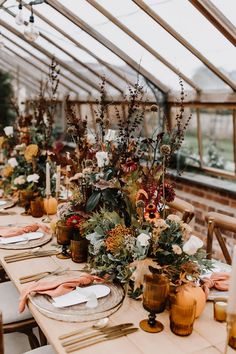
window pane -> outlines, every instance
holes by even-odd
[[[185,107],[185,119],[191,115],[191,119],[185,133],[185,137],[181,147],[177,153],[176,153],[172,162],[172,167],[176,167],[180,171],[188,169],[188,171],[192,167],[200,167],[200,160],[198,148],[197,120],[196,110]],[[179,108],[172,107],[171,110],[172,124],[174,125],[176,124],[175,117],[179,112]]]
[[[231,172],[234,172],[234,160],[233,137],[233,127],[232,110],[223,110],[207,109],[200,111],[201,126],[202,132],[203,156],[203,161],[205,166],[208,167],[217,168]]]

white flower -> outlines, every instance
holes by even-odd
[[[8,136],[13,136],[13,127],[11,126],[6,126],[4,129],[4,131],[7,137]]]
[[[203,241],[197,237],[192,235],[188,241],[184,244],[183,249],[184,252],[189,255],[194,255],[197,251],[197,250],[203,246]]]
[[[38,183],[40,176],[37,174],[30,174],[32,175],[28,175],[27,178],[27,182],[28,182],[31,183],[29,182]]]
[[[172,244],[172,249],[174,253],[178,255],[182,254],[182,250],[181,247],[175,244],[173,246]]]
[[[99,168],[106,166],[109,162],[108,153],[103,151],[99,151],[96,153],[97,163]]]
[[[187,223],[182,223],[181,228],[183,233],[183,237],[186,242],[189,238],[192,231],[191,225],[190,227]]]
[[[142,247],[146,247],[150,245],[149,244],[150,236],[144,233],[141,233],[137,238],[138,241]]]
[[[17,158],[12,157],[14,158],[10,158],[8,161],[8,163],[12,168],[16,168],[14,167],[18,166],[18,163],[16,159]]]
[[[160,228],[158,229],[165,230],[167,228],[169,228],[169,226],[170,225],[166,224],[165,220],[161,219],[157,219],[154,223],[155,228]]]
[[[117,135],[117,134],[116,130],[112,129],[108,129],[107,134],[105,136],[105,141],[106,141],[110,142],[115,140]]]
[[[14,184],[17,185],[23,185],[26,181],[25,177],[22,175],[19,176],[14,179]]]
[[[171,221],[173,221],[177,223],[180,223],[181,222],[181,218],[178,216],[174,214],[169,214],[171,215],[168,215],[167,219]]]

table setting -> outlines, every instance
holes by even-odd
[[[30,224],[19,224],[15,226],[0,226],[0,248],[7,249],[28,249],[38,247],[43,245],[47,243],[51,240],[52,236],[50,232],[50,228],[46,227],[45,225],[36,223]]]
[[[194,235],[191,226],[183,220],[181,216],[166,205],[175,199],[174,186],[167,173],[171,158],[181,145],[191,117],[184,118],[184,93],[181,86],[180,113],[175,116],[175,129],[166,128],[148,140],[134,135],[140,131],[144,112],[142,88],[138,83],[130,92],[127,101],[129,108],[125,121],[117,112],[118,127],[116,131],[105,125],[103,112],[104,108],[103,92],[106,83],[104,78],[96,121],[98,134],[94,142],[89,141],[86,121],[75,116],[70,101],[66,102],[68,133],[77,146],[74,152],[68,152],[62,158],[54,153],[51,146],[42,141],[37,145],[38,132],[34,121],[21,122],[20,134],[13,130],[11,138],[5,137],[5,154],[9,153],[7,165],[11,175],[4,179],[5,189],[10,182],[12,194],[17,194],[24,211],[11,221],[8,215],[0,229],[0,260],[20,292],[19,305],[20,314],[28,306],[36,320],[58,353],[70,353],[80,351],[90,353],[96,352],[94,348],[112,348],[112,340],[120,345],[119,349],[133,354],[148,353],[157,349],[159,339],[163,344],[162,354],[197,353],[215,345],[224,342],[225,348],[220,351],[225,354],[236,347],[235,316],[236,290],[229,274],[231,268],[212,261],[208,259],[202,238]],[[208,314],[207,320],[219,332],[224,328],[225,333],[221,333],[218,338],[208,340],[203,330],[206,319],[203,314],[206,309]],[[231,273],[236,274],[236,249]],[[193,349],[190,340],[198,337],[199,341]],[[22,173],[22,167],[27,166],[27,175]],[[48,137],[48,127],[45,127],[44,138]],[[22,218],[31,222],[20,225]],[[38,223],[33,222],[34,217],[42,218]],[[61,189],[63,193],[63,200],[59,200]],[[26,143],[22,143],[22,138],[27,138]],[[140,344],[143,338],[145,345]]]

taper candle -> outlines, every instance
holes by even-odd
[[[228,300],[227,313],[231,315],[236,315],[236,246],[234,246],[233,253],[232,268],[229,285],[229,293]]]
[[[59,164],[56,169],[56,190],[55,188],[56,193],[59,193],[60,191],[60,187],[61,171],[61,167]]]
[[[48,197],[51,193],[51,188],[50,173],[50,166],[49,162],[46,162],[46,194]]]

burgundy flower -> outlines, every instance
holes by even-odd
[[[79,228],[81,223],[85,220],[81,217],[77,215],[74,215],[70,217],[66,220],[66,225],[72,227]]]
[[[176,196],[174,189],[172,185],[166,182],[164,184],[164,188],[165,200],[168,202],[172,202],[175,198],[175,194]],[[159,188],[158,194],[158,198],[157,198],[159,202],[160,202],[163,196],[163,185],[161,184]]]

